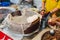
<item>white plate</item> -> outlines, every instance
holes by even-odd
[[[11,10],[12,12],[16,10],[15,8],[9,7],[0,7],[1,10],[2,8]]]

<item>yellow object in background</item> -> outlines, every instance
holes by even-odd
[[[58,8],[60,8],[60,0],[59,1],[55,0],[43,0],[41,1],[45,1],[46,5],[45,4],[46,10],[47,12],[52,10],[57,7]]]

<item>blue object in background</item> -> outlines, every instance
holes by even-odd
[[[10,2],[1,2],[1,6],[9,6],[10,4]]]
[[[0,2],[0,6],[8,6],[12,3],[9,2]]]
[[[1,7],[1,3],[0,1],[0,5]]]
[[[10,4],[10,0],[1,0],[0,3],[1,3],[0,6],[9,6]]]

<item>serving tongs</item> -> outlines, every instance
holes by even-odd
[[[46,28],[48,24],[48,18],[50,17],[51,13],[49,12],[50,13],[46,14],[43,16],[42,17],[40,24],[40,28],[39,29],[40,31]]]

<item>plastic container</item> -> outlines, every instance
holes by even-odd
[[[29,10],[29,12],[28,10],[24,16],[17,17],[13,17],[8,18],[7,22],[8,28],[9,30],[7,31],[11,31],[9,32],[16,34],[21,34],[25,36],[29,36],[37,32],[39,29],[38,30],[40,23],[39,25],[40,19],[37,13],[34,12]],[[27,22],[27,18],[32,16],[36,15],[37,15],[37,18],[35,19],[31,19],[34,21],[32,22]],[[20,21],[15,21],[17,19]],[[10,19],[12,18],[13,20]],[[8,17],[9,17],[9,16],[8,15]],[[33,16],[33,18],[34,18],[34,17]],[[8,20],[9,20],[9,21],[8,22]],[[6,21],[5,20],[5,22],[6,22]]]

